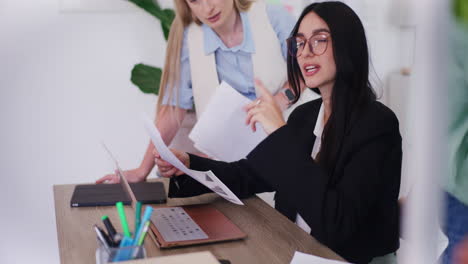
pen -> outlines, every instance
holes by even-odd
[[[144,225],[142,233],[139,240],[138,241],[137,245],[140,246],[142,245],[148,230],[150,223],[150,221],[146,221]]]
[[[139,247],[142,245],[147,233],[150,223],[150,221],[146,221],[142,229],[142,233],[139,240],[137,242],[137,246],[139,246],[135,249],[134,250],[132,255],[132,259],[136,258],[140,250],[143,250]],[[135,242],[134,243],[135,245]]]
[[[140,225],[141,215],[141,211],[142,203],[139,201],[138,200],[136,204],[135,219],[135,228],[134,230],[136,236],[137,232],[137,231]]]
[[[109,246],[112,247],[112,242],[110,238],[101,228],[96,225],[95,225],[97,229],[102,235],[102,236]]]
[[[131,236],[128,225],[127,220],[126,218],[124,209],[123,204],[122,202],[117,202],[116,205],[119,215],[121,223],[122,228],[124,233],[124,236],[131,238]]]
[[[98,240],[102,243],[107,252],[110,252],[110,246],[108,242],[104,236],[100,228],[95,225],[94,224],[94,229],[97,235]]]
[[[117,233],[115,229],[110,221],[110,220],[107,215],[105,215],[101,218],[106,228],[110,239],[113,246],[117,246],[118,245],[116,241],[116,233]]]
[[[142,219],[141,222],[142,223],[135,232],[135,236],[133,245],[137,245],[138,242],[142,234],[143,229],[143,225],[148,221],[150,221],[150,218],[153,211],[153,208],[150,206],[146,206],[144,214]]]

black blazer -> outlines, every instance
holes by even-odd
[[[190,168],[197,170],[211,170],[241,199],[257,193],[276,190],[275,207],[292,221],[295,221],[296,213],[300,214],[311,228],[311,235],[349,261],[355,263],[368,263],[373,257],[380,256],[396,251],[399,246],[399,223],[398,200],[401,172],[402,148],[398,120],[392,111],[379,102],[374,102],[367,106],[354,121],[345,135],[333,175],[327,175],[311,157],[315,136],[313,132],[322,100],[318,99],[298,107],[291,115],[286,125],[276,130],[257,146],[246,158],[236,162],[229,163],[211,160],[190,154]],[[169,197],[187,197],[211,191],[186,175],[171,178],[169,193]]]

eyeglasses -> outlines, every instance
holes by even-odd
[[[330,36],[324,34],[312,35],[309,39],[301,35],[294,36],[287,39],[288,49],[289,54],[294,57],[299,57],[302,53],[307,43],[309,44],[309,49],[313,54],[318,56],[324,54],[327,48]]]

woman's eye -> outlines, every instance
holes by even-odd
[[[299,41],[297,42],[296,43],[296,48],[299,48],[303,46],[304,45],[304,41]]]
[[[312,42],[314,45],[325,44],[328,42],[328,38],[316,38],[312,40]]]

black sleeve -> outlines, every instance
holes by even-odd
[[[255,193],[274,191],[268,183],[260,177],[253,171],[249,162],[245,159],[235,162],[230,163],[212,160],[189,154],[190,160],[190,165],[191,169],[202,171],[212,170],[217,177],[240,198],[247,197]],[[169,189],[169,197],[188,197],[203,194],[211,191],[206,187],[196,181],[187,175],[180,176],[171,178]],[[314,110],[318,111],[320,106],[321,100],[315,100],[297,107],[293,112],[288,120],[288,124],[292,123],[294,127],[303,125],[303,118],[304,114]],[[306,149],[309,147],[302,144],[302,148]]]
[[[210,170],[235,194],[241,199],[248,197],[254,194],[268,191],[272,191],[271,187],[261,178],[257,177],[245,159],[235,162],[230,163],[208,159],[191,154],[189,154],[190,160],[190,168],[195,170],[204,171]],[[206,187],[187,175],[182,175],[180,176],[171,178],[169,189],[169,197],[188,197],[203,194],[211,191]]]
[[[247,158],[256,174],[263,178],[279,193],[283,193],[288,203],[295,206],[297,211],[304,219],[311,228],[311,234],[320,241],[333,248],[343,243],[363,226],[363,222],[367,219],[366,215],[378,199],[379,193],[382,188],[382,182],[381,171],[384,161],[389,160],[394,163],[387,167],[395,169],[395,175],[400,175],[398,171],[401,167],[401,138],[398,131],[398,123],[383,121],[384,128],[381,128],[355,148],[350,159],[346,161],[340,180],[333,187],[329,186],[329,177],[311,157],[311,149],[304,148],[303,140],[297,136],[299,130],[291,125],[284,126],[273,133],[251,152]]]

